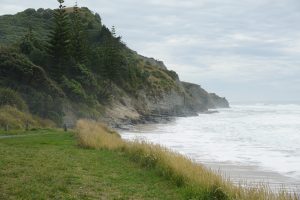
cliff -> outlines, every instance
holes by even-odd
[[[124,94],[115,99],[112,105],[107,107],[106,113],[102,120],[113,126],[117,124],[129,124],[153,122],[158,122],[162,120],[166,120],[170,117],[181,116],[194,116],[200,113],[207,113],[210,109],[225,108],[229,108],[229,102],[225,99],[213,93],[209,93],[199,85],[191,83],[182,82],[178,79],[176,81],[176,89],[174,89],[163,91],[157,96],[149,95],[147,91],[143,90],[139,90],[136,97],[129,96]]]
[[[225,108],[229,108],[229,103],[226,98],[219,97],[217,94],[213,93],[209,93],[205,90],[199,85],[196,84],[183,82],[184,83],[182,83],[187,93],[189,98],[190,98],[192,107],[195,109],[195,108],[199,111],[207,111],[207,109]]]
[[[163,117],[195,115],[200,112],[205,112],[209,109],[229,106],[226,99],[207,92],[197,84],[181,82],[176,72],[168,70],[164,63],[153,58],[147,58],[130,49],[106,27],[102,24],[100,16],[85,8],[80,8],[79,13],[80,22],[85,38],[81,38],[86,48],[82,49],[83,59],[76,61],[71,48],[69,57],[63,69],[57,70],[59,66],[53,61],[53,55],[49,54],[49,36],[53,30],[53,10],[47,9],[28,9],[15,15],[0,16],[0,87],[10,89],[18,93],[24,100],[32,114],[52,120],[59,124],[66,123],[72,125],[78,118],[86,118],[104,121],[116,126],[121,123],[142,123],[146,121],[156,121]],[[72,8],[67,8],[68,20],[74,20]],[[109,51],[112,47],[116,49],[113,52]]]

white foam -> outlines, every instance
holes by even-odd
[[[200,162],[226,162],[238,165],[252,166],[257,166],[264,170],[276,172],[288,177],[292,177],[296,184],[300,184],[300,105],[293,104],[285,105],[257,104],[255,105],[238,105],[234,106],[230,109],[221,109],[219,114],[205,115],[200,115],[197,117],[179,118],[175,121],[168,124],[144,125],[135,127],[134,130],[122,132],[122,136],[128,139],[139,138],[143,138],[152,142],[162,144],[187,155]]]

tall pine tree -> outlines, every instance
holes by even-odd
[[[72,35],[71,39],[72,53],[71,51],[72,56],[76,63],[85,64],[87,61],[87,44],[86,37],[80,15],[80,8],[78,8],[77,1],[74,7],[74,11],[72,17]]]
[[[20,49],[23,54],[28,55],[30,54],[34,47],[33,42],[33,37],[32,28],[30,27],[29,26],[28,31],[22,39],[20,45],[19,44]]]
[[[51,33],[49,45],[49,53],[51,57],[52,62],[50,67],[49,68],[50,73],[53,78],[57,80],[61,80],[60,79],[66,70],[68,63],[70,59],[70,30],[69,19],[65,9],[65,8],[64,4],[63,6],[64,0],[58,0],[59,4],[59,8],[54,11],[54,22],[55,24],[52,32]]]
[[[116,34],[115,27],[112,27],[111,35],[105,39],[104,46],[104,68],[105,70],[104,74],[110,81],[114,82],[118,82],[121,78],[120,74],[121,68],[123,62],[123,58],[120,45],[120,40],[121,38],[116,36]]]

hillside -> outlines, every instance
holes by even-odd
[[[163,62],[142,56],[127,47],[115,33],[114,29],[110,30],[102,24],[99,14],[94,13],[87,8],[69,8],[62,11],[66,16],[62,18],[64,26],[59,27],[57,21],[57,11],[42,8],[37,10],[33,9],[28,9],[15,15],[5,15],[0,17],[0,84],[1,88],[9,89],[17,93],[24,101],[30,113],[46,119],[50,119],[58,124],[66,123],[72,125],[78,118],[90,118],[105,121],[113,125],[124,123],[141,123],[152,119],[156,116],[184,116],[206,111],[211,108],[228,107],[229,105],[226,99],[207,92],[198,85],[181,82],[176,72],[168,70]],[[69,32],[57,38],[56,28],[62,28],[61,33]],[[59,44],[55,39],[64,37],[69,38]],[[11,104],[7,101],[0,104],[2,105]],[[70,30],[65,28],[70,26]]]

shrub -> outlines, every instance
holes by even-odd
[[[175,80],[179,80],[179,76],[178,75],[175,71],[171,70],[164,70],[166,74],[167,73],[173,80],[177,81]]]
[[[71,74],[74,79],[78,82],[87,90],[91,91],[95,91],[97,87],[97,82],[95,77],[93,74],[85,65],[81,64],[78,64],[73,67],[72,68],[72,72]]]
[[[50,95],[57,98],[62,97],[63,99],[64,95],[62,90],[49,78],[44,70],[40,67],[35,65],[25,56],[20,54],[13,49],[0,47],[0,77],[2,81],[4,81],[6,85],[23,86],[28,86],[49,94]]]
[[[87,96],[85,92],[85,91],[80,83],[73,79],[69,79],[64,76],[63,75],[62,86],[62,87],[67,94],[70,99],[80,101],[82,102],[86,100]]]
[[[11,89],[7,88],[0,88],[0,106],[9,105],[17,108],[22,111],[28,111],[28,108],[26,104],[19,94],[15,91]]]

